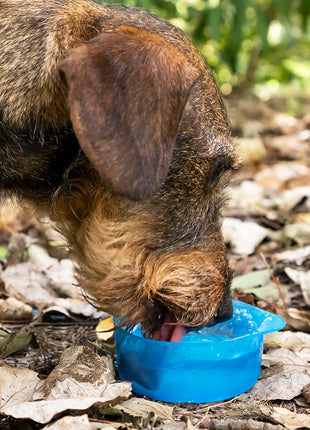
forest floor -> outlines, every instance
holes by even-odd
[[[232,293],[234,298],[280,315],[287,321],[282,331],[265,336],[264,352],[260,377],[256,385],[246,393],[227,401],[201,404],[172,404],[151,401],[131,394],[129,383],[114,380],[110,357],[114,355],[113,339],[102,340],[96,333],[97,322],[105,316],[85,301],[80,291],[74,285],[73,267],[63,240],[52,228],[46,219],[43,223],[36,222],[26,210],[17,210],[15,206],[9,206],[0,210],[0,376],[0,430],[51,429],[113,429],[117,428],[179,430],[193,429],[232,430],[310,429],[310,114],[296,118],[281,112],[281,102],[265,104],[257,100],[233,97],[227,101],[231,125],[243,162],[228,191],[230,199],[224,211],[223,231],[233,272]],[[82,383],[76,381],[84,371],[79,368],[78,356],[84,357],[83,362],[90,366]],[[305,110],[309,112],[310,100],[305,100]]]

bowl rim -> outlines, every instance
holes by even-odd
[[[229,342],[236,342],[242,339],[251,337],[262,336],[265,334],[277,331],[283,329],[286,323],[285,319],[273,313],[264,310],[257,307],[241,301],[232,299],[233,304],[249,309],[253,308],[265,315],[265,319],[271,318],[269,324],[274,323],[268,328],[262,329],[263,323],[253,332],[244,334],[244,335],[232,338],[224,338],[213,343],[218,345]],[[150,342],[154,344],[161,345],[159,344],[169,345],[175,347],[185,347],[194,346],[208,345],[212,344],[212,341],[208,342],[183,342],[176,343],[165,341],[160,341],[143,337],[132,332],[129,328],[125,327],[121,327],[117,329],[116,328],[115,332],[122,330],[126,336],[133,336],[137,338],[141,341],[146,343]],[[118,318],[114,318],[114,321],[119,322]]]

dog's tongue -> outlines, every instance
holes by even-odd
[[[160,330],[161,331],[158,331],[154,337],[154,339],[161,341],[165,341],[174,343],[178,343],[181,342],[181,341],[184,336],[186,332],[186,330],[185,326],[176,323],[176,321],[173,315],[169,312],[166,317],[164,321]]]

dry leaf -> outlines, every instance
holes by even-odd
[[[176,422],[166,423],[162,424],[157,427],[154,427],[154,430],[193,430],[197,428],[193,426],[187,422],[179,421],[180,422]]]
[[[92,430],[91,424],[90,423],[86,414],[84,414],[84,415],[76,417],[71,416],[67,416],[62,418],[51,424],[49,424],[42,429],[45,430]]]
[[[310,225],[308,224],[297,222],[299,223],[288,224],[284,227],[283,231],[286,237],[297,243],[300,247],[301,246],[309,245],[310,241]]]
[[[288,212],[298,205],[302,200],[310,198],[310,186],[306,187],[297,187],[290,190],[286,190],[281,196],[280,198],[276,199],[276,202],[280,209],[283,209]]]
[[[12,266],[7,267],[2,274],[2,278],[7,285],[12,285],[14,289],[27,298],[28,302],[37,304],[40,303],[51,305],[55,304],[57,297],[56,295],[49,286],[49,280],[37,267],[34,263],[28,262],[26,263],[22,263]]]
[[[74,318],[63,308],[59,306],[50,306],[42,311],[42,321],[45,322],[70,322],[74,321]]]
[[[310,271],[304,272],[299,270],[295,270],[287,266],[284,270],[288,277],[294,282],[300,285],[306,304],[310,305]]]
[[[287,429],[293,430],[301,428],[310,428],[310,415],[308,414],[299,414],[295,412],[292,412],[285,408],[277,407],[273,407],[274,411],[280,416],[281,420],[279,423],[283,424]]]
[[[70,410],[83,411],[88,409],[94,405],[104,407],[108,405],[112,400],[129,397],[131,393],[131,384],[127,382],[118,383],[112,384],[110,389],[104,393],[104,396],[94,398],[74,399],[67,399],[32,401],[13,405],[9,404],[0,409],[0,413],[19,419],[30,419],[41,424],[45,424],[51,421],[55,415]]]
[[[102,311],[97,310],[94,306],[84,300],[75,299],[71,298],[64,299],[58,298],[55,302],[58,306],[62,307],[69,312],[75,315],[81,315],[88,318],[94,319],[105,318],[108,314]]]
[[[233,252],[237,254],[248,255],[252,254],[256,248],[263,240],[268,234],[268,230],[253,222],[243,221],[234,218],[230,218],[226,217],[223,222],[223,233],[225,242],[230,244]]]
[[[35,263],[29,262],[7,267],[1,276],[7,285],[11,285],[15,291],[25,297],[29,303],[37,306],[41,305],[48,306],[58,306],[63,308],[67,311],[77,315],[81,315],[93,318],[100,318],[107,314],[103,312],[99,311],[83,299],[63,298],[59,298],[57,292],[59,289],[54,286],[65,281],[65,275],[63,279],[59,273],[58,280],[53,278],[49,268],[45,274]],[[60,262],[57,270],[61,273],[65,273],[66,264],[64,268]],[[81,291],[77,287],[73,286],[72,289]],[[77,294],[80,296],[80,292]]]
[[[9,401],[11,405],[17,404],[31,400],[37,384],[40,380],[37,375],[37,373],[29,369],[23,368],[0,367],[0,402],[1,400],[0,408],[4,407],[7,403]]]
[[[275,365],[262,371],[259,379],[255,385],[246,393],[240,396],[241,400],[251,399],[252,400],[290,400],[301,394],[303,387],[309,383],[310,383],[310,374],[302,367],[282,365]]]
[[[263,143],[262,139],[259,137],[245,137],[243,138],[238,138],[237,143],[237,150],[240,157],[242,161],[242,164],[247,165],[255,164],[261,162],[266,156],[266,150]]]
[[[87,347],[83,346],[73,346],[64,350],[61,356],[58,364],[45,380],[38,384],[36,391],[33,396],[33,400],[52,400],[69,398],[72,399],[82,399],[86,397],[99,397],[103,396],[105,391],[110,383],[114,382],[114,374],[112,361],[109,357],[100,356]]]
[[[277,253],[272,257],[277,261],[284,261],[293,262],[298,266],[302,265],[305,260],[310,256],[310,246],[305,246],[307,247],[301,247],[293,249],[291,249],[278,253]]]
[[[112,367],[112,361],[106,357],[101,357],[88,348],[81,346],[74,346],[65,350],[61,357],[59,365],[54,369],[46,380],[37,382],[34,391],[33,389],[27,398],[23,397],[20,402],[16,402],[12,394],[12,390],[9,392],[11,396],[1,409],[1,413],[17,418],[30,419],[43,424],[47,423],[56,415],[67,410],[85,410],[97,403],[101,407],[106,407],[112,400],[125,399],[129,397],[131,393],[131,384],[128,382],[114,382]]]
[[[13,297],[10,297],[6,299],[0,299],[0,320],[7,322],[11,321],[15,322],[22,321],[32,321],[33,312],[32,307],[18,300]]]
[[[6,261],[7,265],[14,265],[22,262],[24,258],[24,254],[30,242],[30,238],[24,234],[22,233],[16,233],[18,234],[13,234],[10,239],[6,255]]]
[[[256,183],[264,187],[265,190],[275,190],[280,191],[288,180],[309,174],[309,169],[308,167],[296,162],[282,162],[274,165],[266,167],[256,174],[254,177]],[[294,199],[294,206],[296,203]],[[284,200],[287,201],[287,199]]]
[[[106,424],[99,422],[93,420],[90,422],[87,415],[85,414],[77,417],[73,416],[67,416],[60,419],[55,422],[44,427],[43,430],[114,430],[123,426],[120,424]]]
[[[263,354],[262,362],[263,366],[271,366],[277,364],[282,364],[295,365],[310,369],[307,359],[303,359],[294,352],[288,349],[282,348],[275,349],[270,349],[267,353]]]
[[[306,400],[306,402],[310,404],[310,384],[308,384],[303,388],[302,393],[302,395],[305,400]]]
[[[113,333],[114,323],[112,315],[111,317],[105,319],[100,321],[96,327],[96,331],[97,339],[102,340],[100,341],[105,341],[113,337],[114,331]]]
[[[270,347],[275,348],[280,347],[289,349],[294,352],[294,354],[304,362],[310,362],[310,335],[306,333],[285,331],[286,332],[282,332],[270,333],[264,336],[264,343],[265,347]]]
[[[265,346],[276,348],[276,347],[280,347],[293,349],[297,347],[310,347],[310,334],[299,332],[286,331],[284,332],[279,332],[269,333],[264,336],[264,342]]]
[[[267,281],[270,280],[270,273],[268,269],[265,269],[261,270],[255,270],[249,273],[233,278],[231,285],[231,289],[238,288],[242,288],[243,290],[247,292],[247,290],[266,285]]]
[[[288,308],[286,309],[280,308],[277,309],[277,314],[282,317],[286,320],[287,326],[299,331],[304,331],[302,332],[310,333],[310,311],[299,310],[295,308]]]
[[[173,421],[173,407],[160,403],[141,398],[132,398],[125,401],[120,404],[115,406],[114,408],[122,411],[129,415],[139,417],[147,418],[151,412],[155,414],[158,419],[168,420]]]

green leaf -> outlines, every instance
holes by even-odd
[[[261,47],[262,51],[264,51],[269,47],[268,38],[267,39],[268,33],[269,25],[267,22],[265,14],[263,10],[259,7],[256,8],[257,24],[257,31],[259,35],[260,39]]]
[[[231,287],[233,289],[237,288],[241,288],[245,291],[248,291],[250,289],[262,286],[265,286],[267,282],[270,278],[270,274],[268,269],[263,269],[265,270],[259,270],[248,273],[247,274],[236,277],[232,280]]]
[[[6,258],[7,252],[7,248],[0,246],[0,260],[4,260]]]
[[[290,58],[283,60],[283,64],[285,68],[295,75],[302,78],[306,79],[310,79],[310,61],[298,59]]]
[[[302,24],[302,29],[305,34],[307,31],[308,17],[309,19],[310,13],[310,1],[308,0],[301,0],[299,8],[300,16],[301,14]]]
[[[247,274],[234,278],[231,286],[232,290],[238,288],[249,294],[255,294],[255,296],[261,299],[266,299],[278,296],[278,290],[277,286],[273,283],[267,283],[270,279],[270,273],[268,269],[264,269],[251,272]]]
[[[8,334],[6,333],[0,332],[0,358],[5,358],[25,348],[30,346],[34,349],[37,349],[39,347],[34,333],[18,333],[20,334],[12,333]]]
[[[210,33],[211,39],[216,40],[220,40],[220,31],[221,15],[220,6],[218,6],[211,9],[210,9],[208,17],[208,25],[210,29]]]

